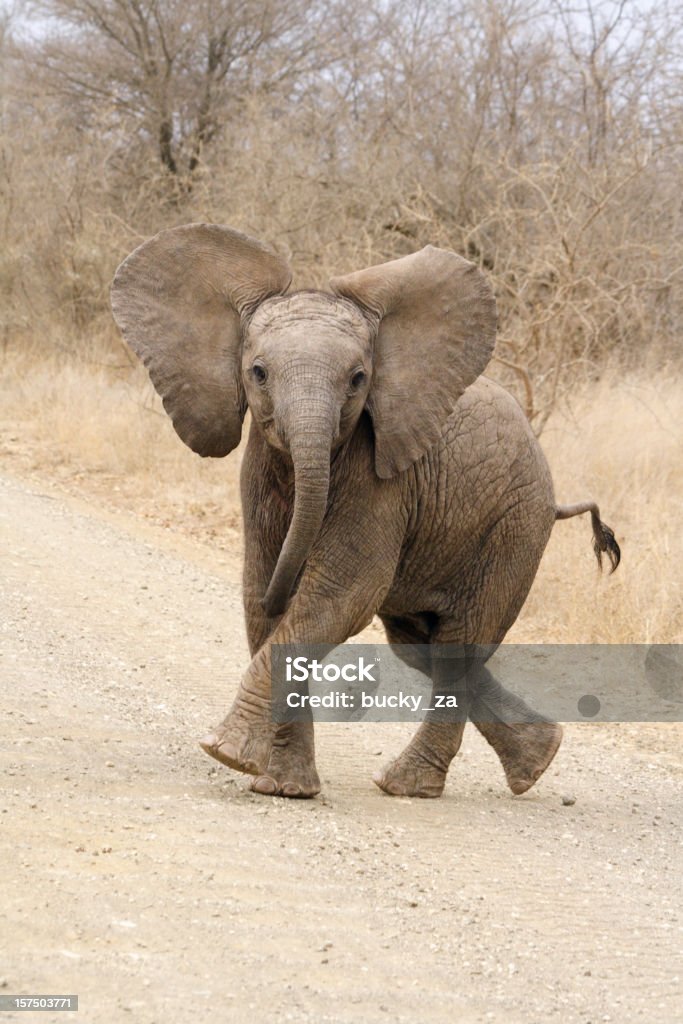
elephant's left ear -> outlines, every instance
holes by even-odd
[[[368,410],[372,416],[375,435],[375,463],[378,476],[386,478],[406,469],[437,440],[460,394],[483,372],[493,352],[496,329],[496,308],[491,286],[476,266],[455,253],[429,246],[414,254],[330,281],[334,292],[351,300],[379,321]]]

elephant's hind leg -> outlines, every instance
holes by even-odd
[[[497,753],[505,773],[508,786],[515,795],[520,795],[532,787],[551,763],[560,746],[563,734],[562,726],[533,713],[524,702],[514,697],[500,685],[487,669],[483,668],[477,673],[476,685],[470,689],[470,716],[477,728]]]
[[[536,518],[538,529],[531,533],[523,528],[524,522],[512,516],[509,521],[501,520],[496,531],[492,533],[481,555],[479,577],[468,590],[477,595],[476,601],[454,608],[451,621],[444,623],[442,642],[458,640],[467,644],[495,646],[500,643],[516,619],[530,589],[552,525],[549,513],[544,517],[539,513]],[[563,733],[561,726],[544,718],[503,687],[480,661],[468,682],[469,717],[498,755],[505,772],[507,783],[514,794],[521,794],[533,786],[550,764],[559,748]]]
[[[431,666],[415,664],[415,657],[403,659],[427,674],[432,674],[434,692],[453,692],[464,667],[435,655],[440,645],[475,645],[484,643],[495,649],[515,620],[531,586],[551,526],[550,519],[545,529],[530,537],[517,527],[502,520],[490,538],[468,586],[463,580],[452,607],[441,615],[433,629],[419,628],[409,619],[384,619],[388,637],[392,644],[432,644]],[[466,694],[458,689],[462,709],[496,752],[504,769],[508,785],[514,794],[521,794],[534,785],[552,761],[561,743],[562,729],[558,724],[545,720],[498,683],[483,665],[468,666]],[[407,747],[374,781],[388,794],[438,796],[443,789],[449,765],[460,747],[465,719],[450,722],[438,721],[428,714]]]
[[[562,726],[538,716],[523,702],[505,690],[483,665],[468,673],[466,694],[457,685],[459,668],[444,660],[438,662],[431,695],[458,692],[459,710],[469,717],[497,754],[503,767],[508,785],[513,794],[520,795],[532,787],[551,763],[560,746],[563,734]],[[442,793],[450,764],[460,748],[465,725],[465,717],[446,721],[428,713],[404,751],[387,767],[373,776],[373,781],[384,791],[391,795],[438,797]]]

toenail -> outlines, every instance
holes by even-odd
[[[258,792],[265,795],[273,795],[276,791],[276,783],[271,778],[262,776],[256,779],[253,785],[253,789]]]

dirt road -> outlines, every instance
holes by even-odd
[[[401,748],[410,725],[326,725],[317,732],[323,796],[312,802],[275,801],[246,792],[246,780],[206,759],[196,740],[224,714],[247,659],[235,560],[125,516],[7,476],[0,478],[0,522],[2,730],[0,992],[79,993],[81,1021],[96,1024],[198,1021],[425,1022],[672,1022],[683,1019],[680,730],[675,727],[570,726],[557,759],[535,789],[520,799],[509,795],[496,757],[470,728],[441,801],[388,799],[370,783],[371,771]],[[47,1023],[51,1014],[21,1013],[15,1019]]]

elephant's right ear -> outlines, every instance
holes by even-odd
[[[192,224],[163,231],[136,249],[117,269],[111,292],[112,311],[125,339],[144,363],[179,436],[194,451],[203,456],[223,457],[239,443],[246,402],[241,380],[240,352],[241,340],[241,316],[250,314],[264,299],[287,291],[292,275],[286,262],[262,243],[229,228],[205,224]]]

